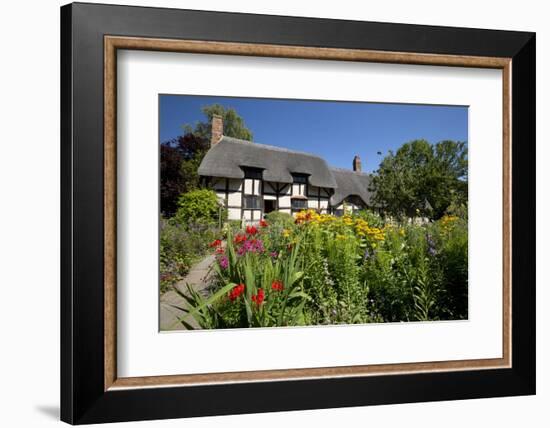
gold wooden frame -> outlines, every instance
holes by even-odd
[[[245,382],[315,378],[353,377],[373,375],[503,368],[511,368],[511,208],[511,181],[512,177],[511,148],[511,58],[505,58],[389,52],[361,50],[202,41],[106,36],[104,40],[104,330],[104,391],[112,389]],[[180,52],[185,53],[215,54],[369,62],[469,67],[502,69],[503,82],[503,273],[503,358],[392,364],[235,372],[123,378],[117,378],[116,361],[116,133],[116,53],[118,49]]]

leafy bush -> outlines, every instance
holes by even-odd
[[[223,207],[218,200],[215,191],[208,189],[197,189],[180,195],[178,202],[178,208],[173,219],[180,224],[189,225],[197,223],[200,224],[217,224],[223,222],[224,211]]]
[[[273,225],[277,225],[287,229],[293,227],[294,223],[294,218],[290,214],[283,212],[277,211],[273,211],[265,215],[265,219],[269,224]]]

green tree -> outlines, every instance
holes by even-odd
[[[161,210],[164,216],[169,217],[173,216],[178,207],[178,197],[182,194],[198,188],[199,184],[198,168],[210,146],[212,116],[216,114],[222,116],[224,121],[224,135],[247,140],[252,140],[253,134],[246,126],[242,117],[233,108],[226,108],[218,103],[201,107],[206,120],[197,122],[194,126],[187,124],[183,126],[184,135],[162,143],[161,148],[161,172],[160,176]]]
[[[206,117],[206,121],[202,121],[196,122],[194,126],[187,124],[183,126],[185,133],[190,133],[199,138],[203,138],[210,142],[211,136],[211,125],[213,115],[220,115],[223,119],[224,135],[235,138],[251,141],[253,140],[253,135],[251,130],[246,125],[243,118],[239,115],[235,109],[228,107],[227,108],[220,104],[214,104],[200,108]]]
[[[440,218],[451,205],[467,204],[468,181],[468,169],[467,146],[466,142],[444,141],[432,145],[425,140],[415,140],[400,147],[394,154],[391,150],[382,161],[377,172],[373,177],[371,189],[375,194],[374,198],[375,202],[389,213],[399,217],[407,216],[412,217],[419,214],[434,219]]]

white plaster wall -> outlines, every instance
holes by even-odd
[[[229,192],[228,195],[228,206],[241,206],[241,193],[239,192]]]
[[[291,198],[292,197],[284,195],[286,196],[280,196],[279,199],[279,206],[282,207],[290,207],[291,205]]]
[[[228,220],[240,220],[241,216],[241,210],[236,208],[229,208],[228,211]]]
[[[308,202],[307,204],[308,208],[315,209],[319,208],[318,207],[318,199],[316,198],[309,198],[307,202]]]

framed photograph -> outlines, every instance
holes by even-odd
[[[61,419],[76,424],[535,394],[535,37],[534,33],[87,4],[76,3],[61,7],[61,144],[62,168]]]

